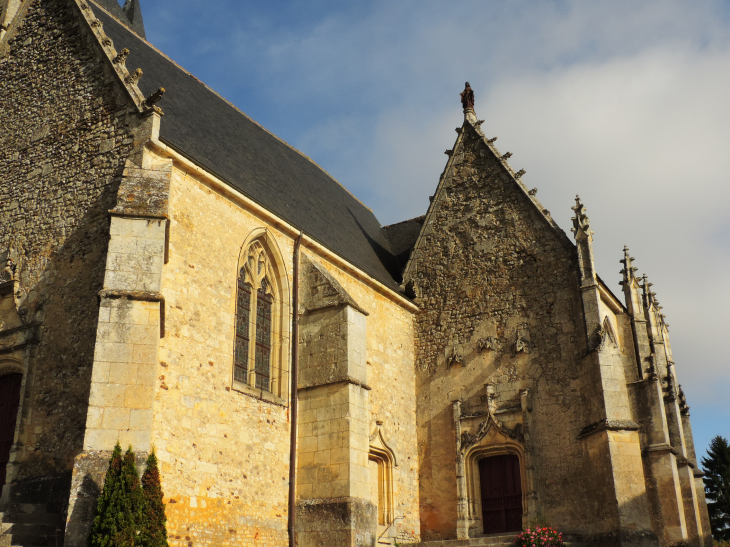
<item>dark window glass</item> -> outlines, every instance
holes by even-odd
[[[256,376],[256,387],[270,392],[270,366],[271,354],[272,296],[266,293],[266,281],[262,280],[262,287],[257,291],[256,328],[255,366]]]
[[[234,380],[244,383],[248,382],[249,333],[251,298],[251,288],[243,280],[243,276],[240,276],[238,283],[237,314],[236,323],[236,337],[234,367]]]

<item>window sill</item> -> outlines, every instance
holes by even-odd
[[[234,380],[231,387],[232,390],[256,399],[283,407],[287,407],[288,403],[283,399],[273,393],[260,389],[252,387],[250,385]]]

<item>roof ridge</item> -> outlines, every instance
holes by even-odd
[[[122,22],[119,21],[132,35],[144,42],[155,51],[180,70],[196,80],[208,90],[254,124],[283,144],[307,160],[324,173],[335,182],[353,198],[370,212],[374,214],[372,209],[355,196],[352,192],[310,157],[270,131],[212,88],[176,62],[147,40],[139,35]],[[107,14],[117,20],[119,19],[109,12],[99,4],[98,0],[88,0]]]

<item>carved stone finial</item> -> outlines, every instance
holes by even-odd
[[[156,103],[160,101],[166,91],[164,88],[160,88],[148,97],[144,102],[144,106],[148,108],[152,108]]]
[[[125,63],[126,59],[130,52],[128,48],[124,48],[117,54],[113,60],[113,63],[117,64],[121,64]]]
[[[641,286],[645,300],[646,306],[648,308],[659,305],[656,299],[656,293],[650,290],[653,284],[648,281],[648,276],[644,273],[641,278],[643,282]]]
[[[469,82],[466,82],[464,91],[462,91],[460,95],[462,104],[464,110],[474,110],[474,92],[470,86]]]
[[[586,209],[582,203],[580,198],[577,194],[575,199],[576,205],[572,208],[576,215],[577,216],[571,218],[575,227],[571,230],[575,235],[576,241],[593,235],[593,232],[590,228],[590,222],[586,213]]]
[[[624,285],[628,283],[632,280],[636,279],[635,272],[639,269],[633,266],[633,261],[635,258],[630,256],[628,247],[624,245],[624,258],[619,261],[625,266],[619,273],[623,273],[623,280],[620,284]]]
[[[503,155],[502,155],[500,159],[502,160],[506,160],[510,158],[513,154],[510,152],[508,152]]]
[[[444,153],[449,156],[452,156],[453,152],[453,150],[447,149]]]
[[[483,124],[485,120],[478,120],[474,125],[477,127],[479,127]]]
[[[108,37],[106,37],[102,40],[102,44],[107,47],[111,47],[113,44],[112,40]]]
[[[528,194],[532,196],[536,195],[538,190],[537,188],[532,188],[534,189],[529,190]]]
[[[490,382],[485,384],[485,391],[487,406],[490,414],[494,414],[497,408],[496,400],[497,400],[496,392],[494,384]]]
[[[136,70],[128,75],[125,80],[127,84],[135,84],[139,81],[143,74],[143,71],[139,68],[136,69]]]
[[[496,137],[496,136],[486,141],[490,144],[492,144],[497,141],[498,137]]]
[[[100,30],[101,30],[102,26],[102,22],[96,19],[91,21],[91,26]]]
[[[515,173],[515,178],[521,178],[527,172],[523,169],[520,169],[519,171]],[[533,195],[535,194],[531,194],[529,195]]]

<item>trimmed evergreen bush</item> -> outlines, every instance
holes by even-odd
[[[102,492],[97,503],[96,513],[88,540],[88,547],[144,547],[142,540],[146,509],[146,502],[136,466],[134,453],[131,445],[122,458],[121,446],[117,443],[111,456]]]
[[[168,547],[166,525],[166,519],[157,458],[153,450],[147,459],[145,472],[142,477],[143,492],[146,502],[144,527],[142,533],[142,545],[145,547]]]

